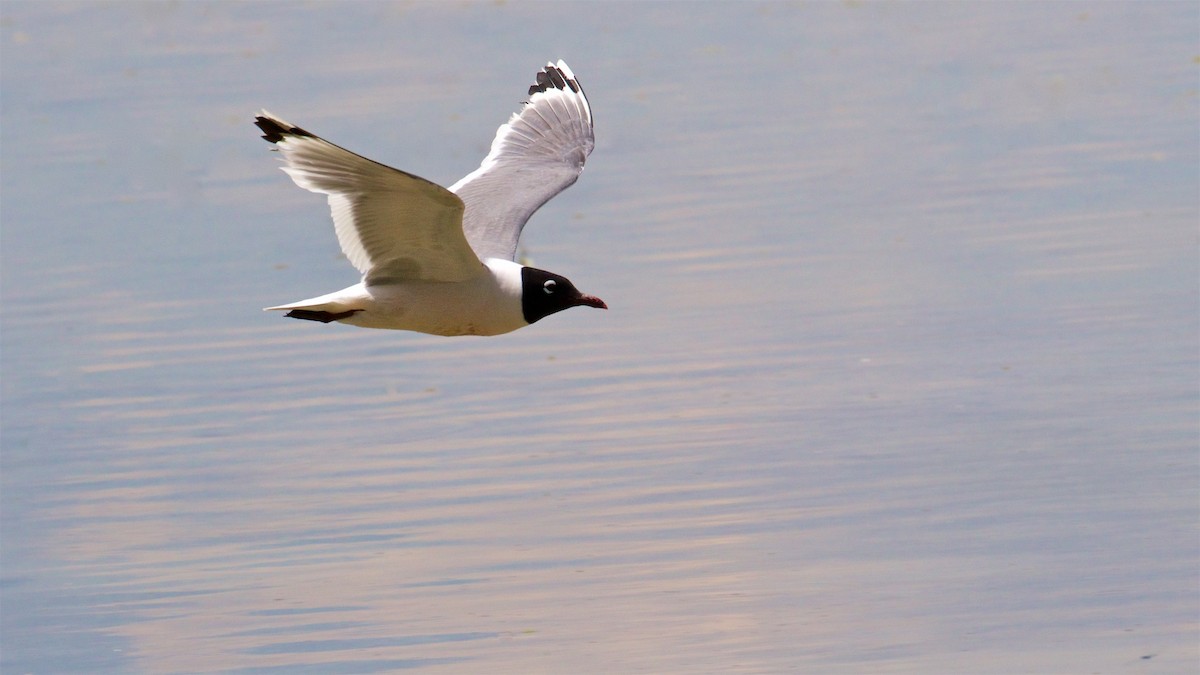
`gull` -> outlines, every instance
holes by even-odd
[[[498,129],[489,152],[478,168],[448,188],[366,158],[331,143],[264,110],[257,115],[254,122],[282,156],[284,170],[300,188],[327,195],[340,248],[362,277],[359,283],[333,293],[264,309],[286,311],[291,318],[372,328],[406,330],[444,336],[504,334],[532,324],[549,315],[578,305],[608,309],[601,299],[580,292],[568,278],[518,263],[517,245],[524,225],[538,208],[577,180],[594,145],[593,121],[588,100],[571,70],[561,59],[538,72],[523,107]]]

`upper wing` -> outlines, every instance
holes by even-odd
[[[254,122],[264,133],[263,138],[275,144],[287,164],[283,168],[297,185],[310,191],[327,194],[340,246],[349,260],[363,275],[367,284],[393,280],[461,281],[483,273],[486,269],[470,247],[463,233],[462,222],[464,203],[457,195],[434,183],[365,158],[326,141],[263,110]]]
[[[561,60],[537,73],[537,82],[529,88],[530,100],[501,127],[480,167],[450,187],[465,203],[463,226],[467,238],[479,258],[495,257],[515,260],[518,241],[523,227],[532,214],[547,201],[576,181],[594,144],[592,115],[585,94],[567,65]]]

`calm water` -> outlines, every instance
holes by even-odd
[[[1198,167],[1200,8],[1195,3],[785,4],[8,4],[0,8],[2,55],[2,586],[0,663],[5,673],[373,673],[414,669],[434,673],[1188,673],[1200,658]],[[259,308],[343,287],[355,274],[339,255],[323,200],[292,186],[250,122],[262,106],[352,149],[447,185],[474,168],[538,67],[560,56],[580,75],[596,112],[598,145],[581,182],[540,211],[526,232],[527,255],[609,301],[610,312],[574,310],[498,339],[447,339],[283,320]]]

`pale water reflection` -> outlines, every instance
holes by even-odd
[[[3,7],[2,245],[2,650],[4,672],[590,672],[1053,673],[1190,672],[1197,661],[1198,295],[1197,7],[1193,3],[949,4],[600,4],[8,4]],[[448,185],[475,166],[538,66],[560,56],[569,61],[593,99],[599,144],[581,181],[538,214],[526,232],[528,254],[607,299],[612,311],[564,313],[506,337],[456,340],[285,321],[258,308],[354,279],[339,256],[321,199],[291,186],[249,121],[264,106],[341,144]]]

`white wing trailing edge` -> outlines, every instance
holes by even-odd
[[[538,208],[577,180],[594,145],[593,119],[586,95],[566,63],[561,60],[549,64],[537,74],[536,83],[529,88],[530,99],[507,123],[499,127],[490,150],[480,167],[450,187],[465,203],[463,227],[467,240],[481,259],[492,257],[515,260],[519,237],[526,222]]]
[[[339,243],[347,258],[363,275],[367,285],[404,280],[441,281],[463,281],[484,274],[485,268],[466,240],[462,225],[464,203],[459,197],[435,183],[357,155],[264,111],[256,117],[255,123],[282,154],[285,164],[282,169],[303,189],[327,195]]]

